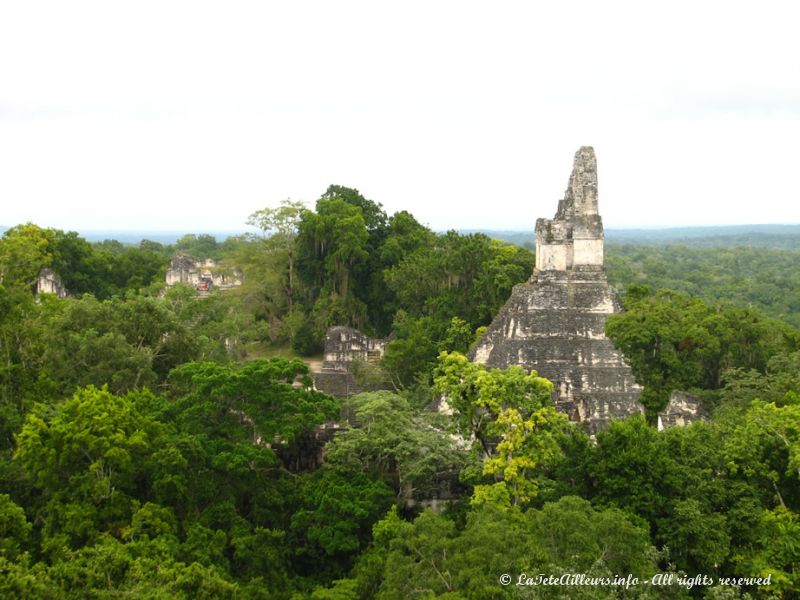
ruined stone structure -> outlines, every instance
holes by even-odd
[[[340,397],[347,397],[362,391],[353,374],[353,367],[356,360],[368,364],[375,364],[380,361],[391,338],[377,339],[367,336],[355,329],[341,326],[328,328],[325,341],[324,359],[321,370],[314,374],[315,387],[319,390]]]
[[[657,426],[659,431],[663,430],[670,427],[687,425],[700,420],[708,420],[709,415],[702,405],[700,399],[687,393],[679,391],[673,391],[668,404],[666,408],[658,414]]]
[[[538,219],[536,225],[536,265],[530,280],[515,287],[511,295],[471,354],[470,359],[493,368],[505,368],[513,364],[535,371],[555,384],[554,399],[557,409],[576,421],[581,421],[592,434],[607,424],[609,420],[643,412],[637,399],[641,391],[622,355],[604,334],[606,317],[621,310],[617,296],[608,284],[603,264],[604,231],[598,208],[597,172],[594,150],[590,147],[581,147],[576,154],[568,187],[553,219]]]
[[[211,258],[197,260],[185,254],[177,254],[171,261],[170,267],[166,273],[166,283],[168,287],[177,284],[186,284],[195,287],[198,291],[207,292],[213,287],[224,289],[241,285],[241,273],[227,274],[221,270],[218,262]]]
[[[68,293],[61,280],[51,268],[44,268],[39,271],[35,292],[37,296],[43,293],[55,294],[60,298],[66,297]]]

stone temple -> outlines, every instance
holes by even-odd
[[[624,358],[604,333],[606,317],[622,309],[617,296],[608,284],[604,266],[604,230],[598,210],[597,170],[594,149],[582,146],[576,154],[568,187],[553,219],[538,219],[536,225],[536,264],[530,280],[517,286],[469,357],[492,368],[505,368],[513,364],[536,372],[555,383],[554,400],[559,411],[584,424],[590,433],[595,433],[610,421],[644,411],[638,400],[641,390]]]

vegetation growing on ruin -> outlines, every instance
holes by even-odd
[[[712,421],[659,432],[642,417],[614,423],[593,441],[552,409],[549,382],[520,370],[494,371],[467,362],[464,354],[516,285],[530,277],[532,252],[476,234],[434,233],[405,211],[391,215],[353,189],[332,185],[311,210],[289,202],[251,215],[261,234],[221,242],[208,235],[187,235],[171,247],[146,241],[134,248],[110,241],[91,245],[78,235],[22,224],[0,238],[0,597],[39,598],[475,598],[518,597],[519,588],[498,584],[501,573],[585,573],[591,576],[633,575],[647,581],[654,573],[771,577],[772,586],[748,592],[789,598],[800,592],[800,318],[796,253],[782,250],[612,247],[608,259],[611,280],[624,292],[625,313],[609,319],[608,331],[643,384],[650,418],[673,389],[696,392],[713,411]],[[396,334],[374,379],[387,388],[340,401],[312,389],[307,365],[289,357],[251,360],[247,347],[287,347],[302,355],[318,351],[328,325],[353,325],[373,335]],[[162,290],[164,269],[175,252],[227,261],[244,271],[242,287],[200,298],[187,286]],[[38,273],[44,267],[54,268],[72,295],[64,299],[31,293]],[[631,591],[650,597],[722,597],[726,590],[670,587]],[[615,588],[551,589],[555,597],[619,597]],[[424,410],[443,393],[449,398],[450,415]],[[424,508],[430,498],[441,498],[438,514]]]

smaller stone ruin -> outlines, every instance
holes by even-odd
[[[341,326],[328,328],[326,336],[324,355],[324,360],[320,371],[314,375],[315,387],[319,390],[338,397],[348,397],[364,390],[358,384],[354,375],[354,366],[359,362],[369,365],[376,365],[384,355],[386,348],[392,337],[381,339],[372,338],[353,328]]]
[[[227,289],[241,285],[241,273],[235,271],[231,274],[224,271],[216,260],[210,258],[202,259],[196,259],[184,254],[179,254],[172,258],[170,266],[166,273],[166,284],[170,287],[177,284],[184,284],[192,286],[200,293],[208,293],[212,288]]]
[[[36,284],[35,291],[37,296],[44,293],[53,294],[60,298],[66,297],[68,293],[62,282],[53,270],[49,268],[42,268],[39,272]]]
[[[657,427],[660,432],[668,428],[678,426],[684,426],[699,421],[708,421],[709,415],[701,403],[700,399],[687,393],[676,390],[672,392],[668,405],[658,416]]]

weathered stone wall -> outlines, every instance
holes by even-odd
[[[559,201],[558,209],[553,219],[539,218],[536,223],[536,269],[540,271],[544,270],[565,271],[581,265],[602,266],[604,257],[604,234],[602,222],[598,212],[597,175],[596,159],[592,147],[583,147],[576,153],[573,169],[564,198]]]
[[[573,265],[586,265],[603,266],[604,254],[603,240],[591,239],[581,239],[575,238],[573,241]]]
[[[353,365],[357,360],[370,364],[375,364],[380,361],[391,338],[380,339],[372,338],[353,328],[341,326],[337,326],[327,329],[324,358],[321,370],[314,375],[315,387],[319,390],[340,397],[347,397],[362,391],[356,381],[352,371]]]
[[[563,243],[548,243],[542,240],[537,237],[537,242],[535,260],[535,268],[538,270],[555,270],[564,271],[568,268],[572,268],[572,261],[574,253],[571,244]]]
[[[702,420],[708,420],[709,416],[702,404],[699,398],[687,393],[676,390],[672,392],[668,405],[658,416],[658,429],[663,430],[670,427],[687,425]]]
[[[49,268],[44,268],[39,271],[35,291],[37,295],[43,293],[54,294],[61,298],[65,297],[69,294],[61,281],[53,270]]]
[[[209,258],[196,260],[184,254],[179,254],[172,258],[170,266],[166,273],[166,283],[168,287],[177,284],[184,284],[199,287],[204,278],[211,281],[213,287],[224,289],[241,285],[241,274],[237,272],[231,273],[226,273],[222,271],[218,262]]]
[[[328,328],[326,340],[323,366],[329,366],[338,370],[346,370],[349,364],[356,360],[373,363],[379,361],[382,357],[389,339],[380,339],[372,338],[355,329],[341,326]]]
[[[558,410],[568,415],[572,420],[586,422],[590,431],[595,432],[609,421],[643,411],[637,400],[641,390],[621,354],[605,336],[604,329],[607,316],[619,310],[618,300],[606,281],[604,271],[583,268],[560,277],[542,274],[535,280],[515,287],[511,296],[476,347],[471,358],[492,368],[503,368],[517,364],[528,370],[535,370],[555,384],[555,400]]]

